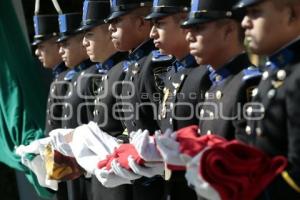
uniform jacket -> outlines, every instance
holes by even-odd
[[[240,54],[220,68],[217,71],[209,67],[210,73],[209,74],[212,84],[210,88],[205,94],[205,100],[199,114],[200,119],[199,128],[199,134],[216,134],[230,140],[235,138],[235,133],[243,131],[246,125],[246,120],[243,114],[243,108],[245,104],[251,100],[252,90],[256,88],[259,82],[261,75],[259,70],[251,64],[246,54]]]
[[[62,105],[62,124],[61,128],[75,128],[80,125],[88,122],[88,119],[85,108],[84,92],[88,86],[86,81],[82,81],[80,77],[84,76],[86,72],[85,70],[92,66],[94,64],[90,60],[86,60],[77,66],[69,70],[65,73],[63,86],[62,91],[64,95],[64,99],[61,101]]]
[[[94,102],[95,106],[93,113],[93,119],[98,125],[102,130],[115,137],[119,136],[123,133],[124,129],[122,124],[119,118],[119,111],[117,106],[115,106],[116,102],[116,98],[120,95],[121,91],[121,82],[124,78],[125,75],[122,67],[122,63],[128,54],[119,52],[115,54],[101,65],[110,65],[109,70],[101,72],[103,76],[100,76],[96,82],[97,84],[96,97]]]
[[[62,92],[62,85],[63,79],[65,75],[65,72],[67,69],[63,62],[54,68],[53,72],[53,76],[54,78],[51,84],[48,97],[47,104],[46,116],[45,133],[46,137],[48,135],[50,131],[55,130],[53,129],[61,128],[61,121],[60,119],[62,115],[62,107],[59,103],[63,95]]]
[[[253,102],[262,104],[259,106],[253,106],[248,108],[248,115],[252,118],[248,121],[248,125],[245,130],[245,134],[239,135],[239,139],[262,150],[270,156],[283,155],[288,159],[289,164],[286,170],[289,177],[289,181],[279,176],[267,189],[262,195],[261,199],[270,199],[274,200],[285,199],[300,199],[300,190],[297,192],[287,183],[292,180],[299,188],[300,184],[300,108],[299,110],[300,95],[299,91],[300,85],[300,41],[299,39],[280,50],[269,58],[268,66],[268,70],[263,73],[262,80],[257,89],[253,93]]]
[[[174,62],[172,68],[168,73],[165,80],[164,95],[161,102],[160,107],[159,113],[160,125],[160,129],[164,132],[167,128],[171,129],[175,131],[186,126],[198,124],[198,119],[196,114],[197,104],[204,100],[204,95],[207,90],[211,84],[208,75],[208,71],[205,66],[198,66],[193,56],[189,55],[179,61]]]
[[[162,84],[161,77],[166,71],[168,66],[170,66],[172,59],[155,59],[157,56],[154,50],[154,45],[152,40],[149,40],[136,49],[129,55],[128,68],[122,87],[122,94],[120,100],[122,105],[123,117],[123,123],[128,132],[135,131],[139,129],[148,129],[152,133],[160,128],[157,122],[158,114],[158,106],[160,101]]]

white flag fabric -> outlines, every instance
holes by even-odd
[[[111,136],[100,129],[96,123],[90,122],[89,124],[78,127],[74,130],[72,142],[70,144],[73,153],[79,165],[83,168],[89,173],[94,174],[94,171],[97,167],[98,162],[105,159],[107,155],[112,154],[115,148],[119,147],[119,143],[116,138]]]

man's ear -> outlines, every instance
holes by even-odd
[[[289,5],[287,9],[288,15],[288,17],[289,23],[293,23],[294,19],[295,21],[296,15],[295,11],[292,5]]]
[[[228,22],[225,26],[224,24],[224,39],[225,39],[231,36],[235,29],[236,29],[236,25],[232,22]]]
[[[289,18],[289,23],[294,23],[295,21],[299,21],[300,19],[300,3],[296,4],[293,4],[288,6]]]
[[[145,21],[143,17],[139,16],[138,18],[137,16],[137,22],[138,28],[143,28],[147,22]]]

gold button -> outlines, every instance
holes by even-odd
[[[248,107],[247,110],[248,117],[249,116],[251,116],[253,112],[253,108],[252,107]]]
[[[251,127],[249,126],[247,126],[245,130],[247,135],[251,135]]]
[[[269,76],[269,72],[265,71],[262,76],[262,80],[266,80]]]
[[[223,94],[222,93],[221,91],[217,91],[216,93],[216,97],[219,101],[221,99]]]
[[[278,80],[282,81],[285,80],[286,76],[287,75],[285,70],[280,70],[277,72],[277,76]]]
[[[259,128],[256,128],[256,132],[257,136],[260,136],[258,137],[262,136],[262,132],[261,128],[257,127]]]
[[[222,80],[222,76],[221,75],[217,75],[215,79],[217,81],[221,81]]]
[[[203,108],[200,112],[200,116],[203,117],[204,116],[204,112]]]
[[[183,73],[180,78],[181,82],[184,78],[185,76]]]
[[[256,89],[253,89],[252,93],[252,97],[253,97],[257,96],[258,92],[258,88],[254,88]]]
[[[267,95],[269,99],[271,99],[275,96],[276,92],[276,90],[274,89],[270,89],[272,90],[269,90]]]
[[[208,99],[209,97],[209,93],[207,91],[205,94],[205,99]]]
[[[170,109],[173,109],[174,108],[174,104],[172,102],[170,105]]]

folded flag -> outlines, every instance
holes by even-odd
[[[201,136],[197,133],[198,131],[198,126],[193,125],[180,129],[173,133],[165,132],[162,137],[157,137],[157,142],[160,152],[164,158],[164,160],[167,164],[167,168],[173,171],[182,171],[186,169],[186,165],[189,159],[195,156],[206,148],[225,142],[226,140],[220,137],[213,135],[207,135]]]
[[[219,143],[204,150],[191,163],[197,162],[197,165],[190,164],[188,165],[186,177],[190,183],[194,184],[196,192],[200,195],[208,199],[219,199],[214,197],[218,196],[223,200],[238,200],[242,199],[247,200],[252,200],[259,196],[261,192],[265,189],[272,180],[286,168],[287,164],[287,159],[282,156],[277,156],[272,158],[268,157],[265,153],[257,149],[234,140],[234,141]],[[206,190],[200,189],[197,185],[207,186]],[[190,169],[193,173],[197,174],[189,174]],[[193,176],[197,177],[196,182]]]
[[[69,180],[73,180],[79,177],[84,174],[85,171],[79,166],[75,158],[73,157],[66,156],[64,155],[52,148],[53,147],[49,144],[46,148],[44,154],[46,166],[47,176],[48,174],[49,179],[54,180],[59,180],[64,181]]]
[[[69,144],[78,164],[89,173],[94,174],[94,171],[97,167],[97,163],[101,160],[105,160],[107,155],[111,154],[115,151],[113,150],[119,146],[118,139],[114,137],[101,130],[96,123],[90,122],[89,124],[80,126],[75,129],[73,133],[73,137],[71,142]]]

